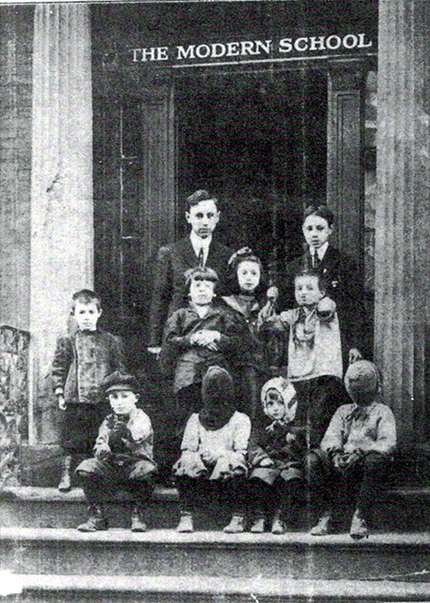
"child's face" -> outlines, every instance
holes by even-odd
[[[275,389],[270,389],[266,392],[265,405],[265,414],[273,420],[280,420],[284,417],[286,412],[284,400],[282,398],[279,392]]]
[[[110,405],[114,413],[120,415],[125,415],[129,414],[136,406],[138,398],[137,394],[130,390],[120,390],[116,391],[109,392],[108,396]]]
[[[305,220],[302,227],[303,233],[307,244],[311,247],[317,249],[323,246],[327,241],[332,232],[333,228],[329,226],[327,220],[317,215],[310,215]]]
[[[323,292],[320,290],[317,276],[303,275],[305,276],[299,276],[295,278],[295,295],[297,303],[301,306],[309,306],[317,304],[323,296]]]
[[[252,293],[256,289],[259,284],[261,275],[260,267],[258,263],[256,262],[245,260],[238,265],[237,272],[238,283],[241,290],[246,293]]]
[[[99,318],[101,314],[101,309],[98,309],[96,302],[84,303],[76,300],[73,315],[77,323],[80,330],[88,330],[92,331],[96,330],[97,323]]]
[[[191,281],[189,294],[192,303],[196,305],[207,305],[211,303],[215,295],[214,290],[215,284],[213,281],[205,280],[194,279]]]
[[[192,231],[201,238],[206,238],[214,231],[219,220],[219,212],[216,205],[213,200],[200,201],[197,205],[191,207],[189,212],[186,212],[186,220],[191,226]]]

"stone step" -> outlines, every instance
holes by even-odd
[[[0,490],[0,525],[4,527],[55,528],[74,528],[85,520],[87,511],[84,496],[81,488],[73,488],[69,493],[61,493],[55,488],[23,487],[11,487]],[[384,499],[375,507],[373,514],[373,523],[375,528],[381,531],[410,532],[426,530],[430,527],[430,488],[403,487],[405,488],[393,488],[386,492]],[[179,519],[178,493],[176,489],[158,486],[155,490],[152,501],[147,510],[147,522],[149,528],[175,528]],[[229,515],[224,509],[209,507],[196,514],[195,525],[197,529],[220,529],[229,521]],[[108,506],[111,527],[127,528],[129,523],[129,511],[124,508],[131,505],[131,499],[120,493]],[[305,532],[309,527],[307,508],[302,508],[302,516],[298,524]]]
[[[173,530],[151,530],[145,533],[133,533],[129,530],[117,529],[88,534],[69,529],[1,528],[0,533],[0,567],[16,574],[63,574],[80,576],[84,575],[187,576],[202,575],[216,577],[249,579],[263,576],[270,579],[371,580],[380,580],[395,576],[418,576],[421,581],[427,580],[430,569],[430,533],[398,534],[372,534],[368,539],[353,541],[347,533],[317,537],[301,532],[290,532],[277,536],[270,534],[226,534],[221,531],[180,534]]]
[[[82,489],[74,487],[70,492],[62,493],[55,488],[23,487],[11,487],[0,490],[0,523],[1,527],[61,528],[74,528],[85,520],[87,513],[87,507]],[[178,495],[175,488],[156,487],[151,502],[148,506],[147,519],[148,527],[175,527],[179,519]],[[132,499],[125,494],[120,493],[107,505],[111,526],[128,527]]]
[[[272,579],[257,577],[246,580],[238,578],[222,578],[203,576],[172,577],[168,575],[140,576],[82,576],[54,575],[16,575],[14,580],[22,590],[20,595],[12,597],[15,603],[64,603],[80,601],[91,601],[91,603],[191,603],[279,603],[283,602],[348,603],[429,601],[429,584],[389,581],[311,580]]]

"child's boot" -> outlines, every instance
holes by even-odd
[[[148,529],[144,520],[143,509],[137,504],[133,509],[131,517],[131,532],[144,532]]]
[[[331,533],[331,527],[332,521],[331,514],[328,512],[321,516],[317,524],[310,530],[310,534],[316,536],[322,536]]]
[[[89,507],[89,516],[88,520],[84,523],[78,526],[77,529],[82,532],[93,532],[97,531],[108,530],[108,522],[103,506],[100,504],[91,504]]]
[[[240,533],[244,531],[244,516],[241,514],[234,514],[230,522],[227,526],[224,527],[223,531],[227,533]]]
[[[359,508],[357,508],[354,513],[351,524],[350,530],[350,534],[351,538],[358,540],[363,538],[368,537],[368,530],[366,521],[361,512]]]
[[[250,532],[255,533],[262,533],[264,532],[265,524],[265,517],[263,516],[258,516],[254,521],[250,529]]]
[[[71,472],[72,456],[64,456],[62,463],[62,474],[60,482],[57,489],[61,492],[69,492],[72,486],[71,483]]]
[[[277,511],[274,516],[271,530],[272,534],[282,534],[285,532],[286,528],[284,523],[281,518],[280,513],[280,511]]]
[[[191,513],[186,511],[181,511],[181,515],[179,523],[176,529],[179,532],[193,532],[194,529],[193,524],[193,518]]]

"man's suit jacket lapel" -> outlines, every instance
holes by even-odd
[[[217,245],[213,238],[209,247],[207,260],[206,262],[206,266],[210,267],[215,266],[217,265],[217,261],[219,258],[219,252],[217,249]]]
[[[330,245],[329,245],[323,258],[321,261],[320,266],[323,273],[324,271],[330,274],[336,269],[338,261],[338,250]]]
[[[183,238],[180,242],[180,247],[179,251],[181,255],[185,265],[189,268],[197,266],[198,260],[193,248],[190,238],[188,236]]]

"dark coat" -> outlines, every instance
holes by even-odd
[[[251,434],[248,447],[247,460],[250,465],[251,477],[257,477],[272,485],[277,477],[284,473],[284,479],[303,478],[302,466],[306,448],[305,438],[303,430],[295,426],[294,422],[284,425],[276,423],[266,417],[261,421],[257,421],[253,423]],[[294,442],[287,442],[286,438],[289,433],[294,434],[296,438]],[[270,466],[261,466],[261,462],[268,459],[274,463]]]
[[[323,258],[318,267],[324,277],[327,287],[326,295],[335,301],[339,320],[344,368],[346,368],[348,360],[348,350],[354,346],[367,356],[370,354],[367,332],[367,322],[365,304],[365,295],[359,272],[355,261],[349,256],[329,245]],[[310,253],[308,253],[289,263],[286,268],[286,285],[283,289],[283,296],[282,306],[290,308],[296,305],[294,290],[294,276],[299,270],[311,265]]]
[[[188,236],[176,242],[160,248],[158,253],[156,273],[154,282],[149,324],[150,336],[150,346],[161,346],[164,325],[167,319],[174,311],[186,305],[184,273],[189,269],[198,266],[198,261],[191,243],[190,237]],[[228,261],[234,251],[219,243],[212,240],[209,250],[206,266],[215,270],[220,278],[218,293],[222,292],[225,284]]]
[[[202,319],[191,307],[181,308],[172,314],[166,324],[161,355],[161,366],[165,373],[169,374],[174,368],[174,392],[194,383],[200,383],[208,367],[212,365],[219,365],[227,369],[234,363],[235,356],[240,353],[243,335],[243,328],[235,319],[232,313],[222,307],[213,306]],[[218,350],[214,351],[204,347],[190,344],[190,336],[203,329],[214,330],[221,332],[221,338],[218,343]]]
[[[63,393],[66,403],[98,404],[101,400],[100,386],[104,378],[115,371],[126,372],[125,361],[121,339],[111,334],[97,329],[93,332],[87,331],[78,331],[72,336],[62,336],[58,338],[51,372],[53,388],[56,394]]]
[[[269,369],[265,352],[265,341],[258,336],[257,324],[258,314],[261,308],[257,299],[254,299],[248,313],[239,295],[224,296],[222,300],[226,305],[238,323],[238,329],[242,332],[241,351],[237,359],[237,367],[251,366],[263,373],[268,373]]]

